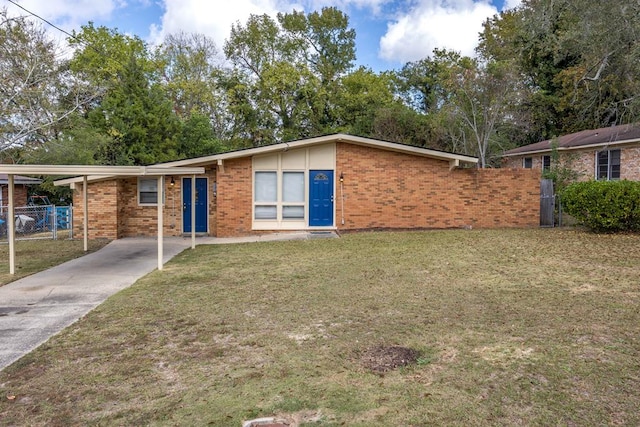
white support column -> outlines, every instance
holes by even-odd
[[[14,200],[14,178],[13,174],[8,174],[8,201],[7,224],[9,252],[9,260],[10,274],[13,275],[15,274],[15,223]]]
[[[158,270],[163,270],[163,220],[164,190],[164,186],[165,176],[158,176],[157,181],[157,210],[158,232]]]
[[[88,216],[89,218],[88,211],[88,179],[86,175],[83,178],[83,233],[84,251],[87,252],[88,250]]]
[[[191,184],[191,235],[192,243],[191,248],[195,250],[195,239],[196,231],[195,233],[196,223],[196,175],[192,175]]]

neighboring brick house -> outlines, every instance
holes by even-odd
[[[503,163],[506,168],[526,168],[540,171],[551,167],[552,150],[555,144],[560,159],[564,160],[563,164],[573,169],[578,175],[577,179],[582,181],[594,179],[599,180],[607,180],[624,179],[640,181],[640,125],[622,125],[592,130],[587,130],[532,144],[506,151],[503,155]]]
[[[191,218],[191,176],[166,176],[164,188],[164,233],[171,235],[190,233],[194,224],[197,233],[221,237],[238,236],[292,230],[338,230],[467,228],[532,227],[539,225],[539,173],[529,170],[477,169],[477,158],[366,138],[337,134],[161,164],[167,167],[205,167],[205,174],[196,178],[195,225]],[[89,179],[88,193],[90,237],[118,238],[128,236],[154,236],[157,230],[158,179],[141,177],[124,178],[107,176]],[[74,225],[82,227],[82,193],[79,184],[74,192]],[[64,180],[73,187],[80,180]]]
[[[28,199],[28,187],[41,184],[42,180],[35,178],[17,175],[14,175],[14,202],[15,206],[26,206]],[[7,174],[0,174],[0,207],[8,205],[8,179]]]

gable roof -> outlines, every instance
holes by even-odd
[[[252,148],[244,149],[202,157],[169,162],[161,164],[164,166],[180,166],[209,164],[219,160],[232,159],[273,153],[327,143],[342,142],[358,145],[372,147],[442,160],[447,161],[456,161],[467,164],[474,165],[478,163],[478,158],[471,156],[430,149],[404,144],[344,134],[333,134],[328,135]]]
[[[590,130],[585,130],[556,138],[520,147],[503,152],[503,157],[508,157],[529,154],[549,152],[552,150],[552,145],[555,141],[559,151],[594,147],[602,147],[640,142],[640,124],[629,124]]]
[[[18,175],[14,175],[14,185],[37,185],[43,182],[41,179],[30,177]],[[0,185],[4,185],[8,184],[8,174],[4,173],[0,173]]]
[[[479,162],[477,157],[424,148],[415,146],[344,134],[333,134],[323,136],[251,148],[244,149],[200,157],[157,164],[146,168],[167,168],[194,167],[217,163],[225,160],[288,151],[288,150],[329,143],[342,142],[358,145],[371,147],[441,160],[449,162],[451,168],[458,167],[463,164],[475,165]],[[82,181],[82,176],[54,181],[55,186],[67,185]],[[89,177],[89,181],[111,180],[114,176],[106,175]],[[176,175],[181,171],[175,170]]]

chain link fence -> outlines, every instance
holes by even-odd
[[[33,206],[15,207],[14,212],[16,239],[20,240],[37,239],[71,239],[73,226],[72,221],[72,206],[41,205],[43,206]],[[0,206],[0,241],[7,241],[7,217],[8,211],[7,206]]]

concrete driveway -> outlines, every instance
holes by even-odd
[[[157,241],[153,239],[126,238],[113,241],[98,251],[24,278],[0,287],[0,370],[22,357],[77,320],[115,293],[131,285],[137,280],[157,268]],[[164,238],[164,263],[191,245],[191,240],[186,238]]]

